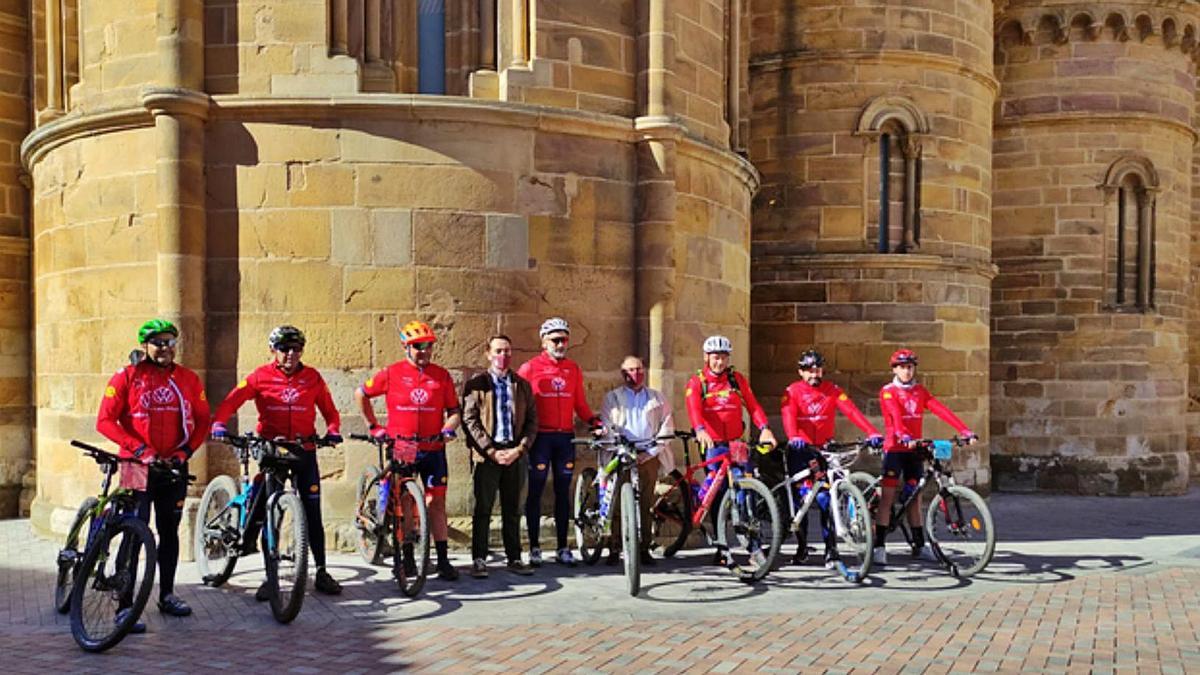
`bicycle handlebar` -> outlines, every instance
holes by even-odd
[[[442,435],[424,436],[392,436],[385,434],[378,436],[363,434],[352,434],[349,436],[352,440],[363,441],[379,445],[384,444],[390,444],[397,441],[405,442],[430,443],[447,440]]]
[[[87,455],[94,459],[99,464],[114,467],[120,463],[127,463],[145,466],[156,471],[170,474],[175,481],[186,479],[188,483],[194,482],[198,477],[191,474],[185,474],[164,460],[159,459],[146,463],[137,458],[120,457],[102,449],[84,442],[72,439],[71,445],[82,450]]]

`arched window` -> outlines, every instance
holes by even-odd
[[[442,94],[446,92],[445,79],[446,61],[445,57],[446,39],[446,15],[445,0],[419,0],[417,18],[418,60],[418,93],[429,94]]]
[[[875,99],[863,110],[856,133],[868,139],[867,149],[868,165],[865,175],[867,238],[879,253],[902,253],[916,250],[920,243],[921,138],[930,131],[928,122],[916,105],[906,98],[888,96]]]
[[[1105,301],[1107,306],[1115,310],[1147,312],[1154,307],[1156,194],[1159,186],[1157,175],[1150,161],[1139,157],[1121,158],[1109,168],[1102,189],[1107,193],[1108,213],[1105,241]]]

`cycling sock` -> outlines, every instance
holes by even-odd
[[[913,544],[913,549],[921,549],[925,544],[925,539],[923,527],[915,526],[912,528]]]
[[[888,529],[888,527],[883,525],[875,525],[875,534],[874,547],[880,548],[884,547]]]
[[[438,561],[440,563],[444,563],[448,561],[448,541],[436,541],[435,545]]]

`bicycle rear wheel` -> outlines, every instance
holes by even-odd
[[[574,525],[577,548],[579,549],[581,559],[589,565],[594,565],[599,560],[604,543],[603,520],[600,515],[600,496],[599,487],[595,482],[597,471],[591,466],[580,471],[576,480]],[[614,486],[610,480],[610,489]]]
[[[55,607],[59,614],[66,614],[70,609],[71,594],[76,574],[84,554],[80,549],[81,540],[85,551],[94,518],[92,512],[98,503],[96,497],[88,497],[80,505],[63,548],[59,553],[57,559],[58,569],[55,590]]]
[[[289,623],[296,618],[302,607],[307,580],[308,542],[306,518],[299,497],[291,492],[282,492],[268,509],[267,527],[270,531],[268,537],[268,553],[266,557],[266,572],[272,614],[279,623]]]
[[[664,494],[657,497],[651,509],[652,524],[651,531],[653,541],[668,540],[663,552],[663,557],[672,557],[684,546],[692,529],[693,508],[691,486],[683,477],[679,477]]]
[[[72,635],[81,648],[90,652],[103,652],[121,641],[141,615],[153,586],[157,557],[155,541],[148,527],[135,517],[128,516],[106,526],[89,545],[77,574],[71,596],[70,615]],[[118,620],[118,612],[125,608],[129,610]]]
[[[840,574],[848,581],[861,584],[869,574],[872,562],[873,526],[868,510],[866,500],[857,486],[848,481],[840,481],[837,485],[836,507],[841,526],[837,533],[839,561],[837,567]]]
[[[357,533],[356,547],[363,560],[369,564],[379,564],[383,559],[386,534],[380,527],[383,520],[379,502],[380,470],[376,467],[367,467],[360,476],[356,488],[356,512],[355,525]]]
[[[969,577],[983,570],[989,563],[994,553],[995,541],[995,532],[991,514],[983,498],[970,488],[951,485],[932,499],[926,515],[925,527],[935,554],[949,567],[951,574],[957,577]]]
[[[782,525],[775,497],[760,481],[752,478],[735,479],[722,500],[718,514],[718,543],[728,549],[734,574],[741,580],[748,583],[760,580],[770,572],[781,545],[782,535]]]
[[[624,565],[628,590],[631,596],[637,596],[640,590],[640,564],[641,548],[639,544],[638,503],[632,484],[627,481],[621,484],[619,493],[620,503],[623,551],[625,560]]]
[[[241,538],[239,509],[230,505],[238,493],[238,487],[230,476],[221,475],[214,478],[206,488],[199,504],[193,542],[193,553],[202,581],[214,587],[218,587],[225,583],[232,573],[237,561],[237,547]]]
[[[398,498],[401,502],[403,518],[393,517],[396,536],[399,541],[393,545],[393,570],[400,590],[406,597],[414,597],[419,594],[425,584],[430,554],[430,530],[423,489],[416,480],[404,480]],[[412,552],[411,566],[404,563],[404,553],[406,549]]]

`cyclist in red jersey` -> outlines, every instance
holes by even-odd
[[[728,453],[730,442],[740,440],[745,430],[742,408],[750,413],[752,423],[759,431],[758,442],[775,446],[777,441],[769,428],[767,415],[756,399],[745,378],[730,366],[731,342],[726,336],[712,335],[702,344],[705,357],[704,367],[688,380],[685,392],[685,400],[688,417],[707,460]],[[714,564],[727,564],[727,552],[718,545]],[[718,508],[710,511],[714,533],[718,526],[717,520]],[[718,505],[727,486],[723,483],[713,503]],[[716,476],[716,470],[708,472],[707,484]]]
[[[381,369],[356,390],[355,395],[372,434],[404,438],[419,437],[426,438],[439,437],[436,441],[424,440],[418,444],[416,465],[424,483],[430,526],[437,553],[438,578],[449,581],[455,580],[460,576],[448,558],[448,526],[445,502],[448,482],[448,466],[445,453],[445,441],[454,437],[461,420],[460,404],[449,372],[431,362],[433,348],[437,338],[431,328],[422,321],[410,321],[400,331],[407,358]],[[380,426],[369,399],[384,395],[387,409],[386,427]],[[402,559],[408,575],[417,573],[412,543],[404,543],[402,551]]]
[[[341,443],[340,418],[327,385],[318,371],[303,364],[300,358],[306,344],[305,335],[295,326],[284,325],[274,328],[267,339],[274,360],[259,367],[239,383],[225,398],[215,412],[211,435],[216,440],[224,440],[228,434],[225,424],[245,402],[253,399],[259,415],[256,431],[262,437],[291,439],[312,437],[316,434],[315,419],[318,408],[326,423],[327,439],[335,443]],[[301,496],[306,518],[310,546],[317,569],[314,586],[320,592],[333,595],[341,593],[341,586],[326,570],[325,541],[320,502],[320,473],[315,445],[308,443],[294,474],[295,486]],[[266,508],[260,503],[260,507],[252,516],[245,539],[254,542]],[[270,597],[265,581],[256,593],[256,600],[265,601]]]
[[[209,407],[201,381],[195,372],[174,362],[179,331],[170,321],[154,319],[143,323],[137,336],[146,354],[145,358],[118,371],[108,382],[98,413],[96,429],[120,447],[120,457],[141,459],[146,465],[161,460],[171,463],[186,476],[189,457],[203,444],[210,417]],[[175,616],[188,616],[192,609],[174,593],[174,580],[179,554],[179,528],[187,491],[187,481],[168,481],[151,472],[144,490],[135,491],[138,517],[148,524],[153,507],[158,534],[159,600],[160,612]],[[137,620],[131,632],[145,632],[145,624]]]
[[[782,398],[781,413],[784,428],[788,438],[788,466],[794,472],[806,466],[812,469],[814,478],[821,479],[828,466],[819,449],[835,437],[835,414],[839,411],[868,436],[868,443],[877,448],[882,446],[883,437],[839,386],[823,378],[824,358],[817,350],[809,350],[802,353],[798,361],[798,372],[801,378],[787,387]],[[822,535],[825,546],[825,564],[827,568],[835,568],[838,557],[829,504],[829,492],[821,492],[817,496],[820,513]],[[807,513],[797,534],[798,546],[791,563],[799,564],[807,560]],[[811,480],[808,486],[801,485],[795,486],[802,500],[811,488]]]
[[[529,484],[525,511],[530,548],[530,565],[537,567],[543,563],[540,545],[541,498],[552,468],[554,487],[554,509],[558,562],[571,566],[576,563],[567,542],[570,520],[570,490],[575,460],[575,449],[572,443],[575,415],[587,422],[595,434],[603,433],[600,418],[592,412],[586,400],[581,369],[574,361],[566,357],[570,332],[569,324],[562,318],[554,317],[545,321],[539,330],[543,351],[518,369],[518,375],[530,383],[534,395],[537,419],[537,433],[529,454]]]
[[[972,444],[977,443],[977,436],[952,412],[916,380],[917,355],[909,349],[900,349],[893,353],[890,362],[895,378],[881,389],[880,400],[885,426],[883,473],[880,503],[876,514],[877,522],[872,562],[886,565],[887,559],[884,541],[890,521],[892,505],[901,480],[908,486],[915,487],[924,471],[923,461],[914,451],[916,442],[922,438],[923,418],[925,410],[932,412],[955,429],[958,434]],[[912,556],[935,562],[936,558],[925,545],[924,529],[921,525],[921,500],[918,494],[906,510],[913,537]]]

